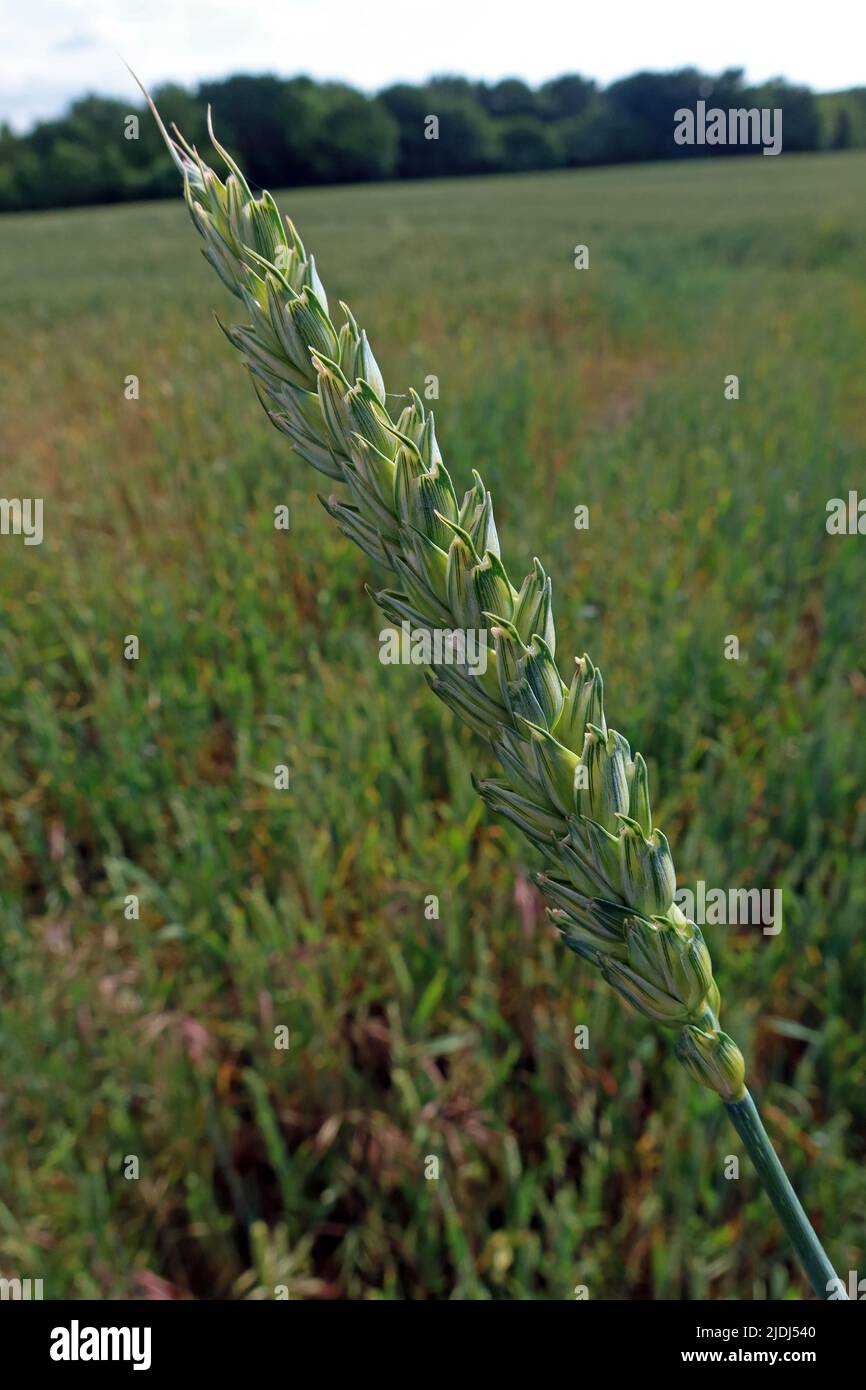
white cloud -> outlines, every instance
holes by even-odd
[[[370,91],[396,80],[419,80],[439,71],[490,79],[517,74],[533,84],[564,71],[577,71],[605,82],[643,68],[660,69],[692,64],[711,71],[742,65],[754,81],[781,74],[823,90],[866,84],[863,38],[866,26],[853,0],[789,1],[728,0],[723,12],[711,5],[684,6],[680,0],[628,0],[590,6],[567,0],[437,0],[424,4],[395,0],[276,0],[254,7],[249,0],[29,0],[7,11],[0,37],[0,116],[20,127],[36,117],[56,114],[68,100],[88,90],[133,97],[135,90],[118,57],[119,50],[150,86],[171,78],[188,84],[240,70],[341,78]]]

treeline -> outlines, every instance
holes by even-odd
[[[601,89],[594,81],[569,73],[534,88],[515,78],[491,84],[454,77],[440,77],[420,86],[396,84],[370,97],[346,85],[264,75],[240,75],[201,84],[193,91],[171,84],[156,89],[154,96],[167,122],[175,121],[193,143],[206,147],[205,111],[210,103],[221,141],[235,151],[252,180],[262,186],[277,187],[357,181],[521,171],[703,156],[761,153],[756,145],[705,146],[675,143],[674,111],[704,101],[708,107],[782,109],[784,151],[818,150],[866,143],[866,88],[820,100],[807,88],[779,81],[748,88],[739,69],[709,77],[692,68],[669,73],[639,73]],[[16,210],[172,196],[177,178],[145,107],[92,95],[75,102],[63,117],[41,122],[21,136],[0,125],[0,210]]]

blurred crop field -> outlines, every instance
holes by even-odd
[[[44,1279],[45,1298],[270,1298],[284,1284],[293,1299],[573,1299],[576,1285],[607,1299],[804,1298],[807,1288],[717,1098],[689,1082],[664,1035],[633,1015],[559,943],[527,878],[535,863],[520,836],[487,817],[469,782],[493,757],[431,697],[418,669],[382,666],[367,561],[339,536],[315,497],[332,486],[292,457],[213,320],[242,314],[211,274],[181,201],[0,219],[2,496],[44,498],[44,544],[1,536],[0,1274]],[[826,534],[826,501],[866,487],[866,155],[734,160],[283,194],[335,304],[344,298],[364,325],[394,393],[438,375],[437,432],[459,494],[478,467],[494,494],[504,555],[516,580],[538,554],[553,577],[562,671],[585,649],[604,670],[608,717],[648,759],[656,820],[671,838],[680,884],[783,889],[784,928],[707,927],[727,1028],[745,1051],[751,1087],[837,1270],[866,1272],[866,737],[866,538]],[[274,790],[275,765],[291,767],[291,790]],[[725,1179],[726,1155],[742,1155],[740,1180]],[[290,506],[291,530],[273,529],[277,505]],[[575,245],[589,245],[590,269],[574,269]],[[577,505],[590,506],[590,530],[574,530]],[[123,659],[126,635],[139,636],[139,660]],[[127,375],[140,377],[140,400],[124,399]],[[727,375],[739,376],[740,400],[724,399]],[[739,636],[740,660],[724,659],[727,636]],[[590,1048],[574,1048],[576,1025],[589,1026]]]

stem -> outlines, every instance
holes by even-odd
[[[726,1109],[753,1162],[765,1190],[770,1198],[817,1297],[826,1301],[833,1291],[836,1299],[848,1299],[843,1284],[836,1274],[778,1158],[750,1093],[744,1089],[743,1098],[735,1102],[725,1102]]]

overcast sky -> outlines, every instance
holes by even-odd
[[[370,92],[395,80],[419,80],[439,71],[489,79],[517,75],[534,84],[564,71],[576,71],[604,82],[640,70],[695,65],[709,72],[742,65],[752,81],[780,75],[822,91],[866,84],[866,11],[861,0],[691,0],[415,0],[161,0],[0,0],[0,117],[22,130],[36,118],[57,114],[69,100],[88,91],[134,98],[135,90],[118,57],[118,49],[149,87],[169,78],[188,84],[234,71],[296,73],[342,79]]]

